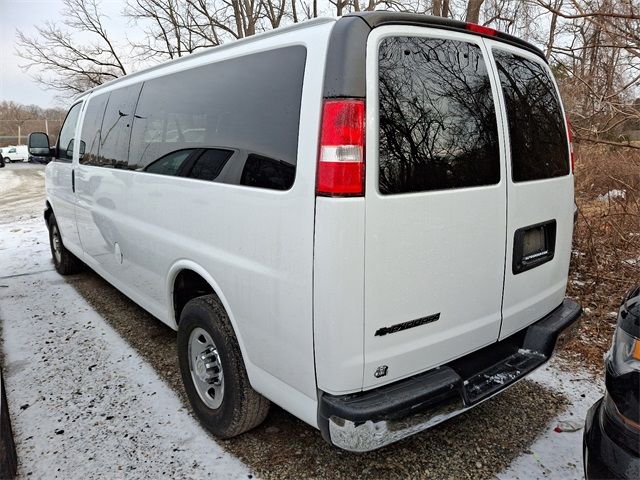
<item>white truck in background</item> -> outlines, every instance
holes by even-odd
[[[17,146],[13,146],[3,147],[0,151],[5,163],[18,162],[27,162],[29,157],[27,145],[19,145]]]

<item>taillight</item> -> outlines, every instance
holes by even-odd
[[[570,121],[567,115],[566,117],[566,123],[568,135],[568,139],[570,151],[571,172],[575,172],[575,156],[572,131]]]
[[[498,32],[498,31],[492,28],[480,25],[473,23],[466,23],[466,29],[470,31],[488,36],[497,36]]]
[[[362,196],[364,192],[365,150],[365,104],[364,99],[326,99],[323,108],[320,144],[317,173],[317,180],[316,193],[323,196]]]

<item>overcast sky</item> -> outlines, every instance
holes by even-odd
[[[16,28],[30,35],[36,35],[34,25],[42,24],[45,20],[61,21],[62,0],[0,0],[0,100],[10,100],[25,104],[35,104],[42,107],[57,106],[65,106],[55,99],[57,92],[49,90],[33,81],[28,73],[23,72],[18,66],[24,62],[15,54],[16,46]],[[127,20],[121,16],[125,0],[103,0],[101,4],[104,12],[110,18],[106,23],[109,33],[113,32],[116,36],[124,37],[127,24]]]

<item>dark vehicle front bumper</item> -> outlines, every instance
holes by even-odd
[[[369,451],[391,443],[431,427],[476,405],[516,382],[549,360],[561,332],[574,323],[581,315],[581,306],[566,298],[562,304],[546,316],[527,328],[503,340],[434,369],[395,383],[361,393],[337,396],[320,392],[318,415],[318,424],[325,440],[341,448],[351,451]]]
[[[640,457],[628,447],[640,449],[640,434],[635,435],[627,430],[623,435],[620,430],[625,429],[624,425],[619,424],[605,412],[604,403],[604,397],[592,406],[587,415],[585,426],[583,446],[585,476],[588,480],[599,479],[631,479],[636,480],[640,478]]]

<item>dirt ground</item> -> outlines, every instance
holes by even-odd
[[[580,457],[561,459],[572,473],[554,476],[555,471],[542,464],[547,461],[543,456],[554,448],[542,445],[539,451],[533,449],[551,431],[553,422],[561,412],[565,412],[570,400],[560,391],[526,379],[497,397],[466,413],[428,431],[386,448],[366,454],[352,454],[332,448],[321,439],[319,432],[274,405],[263,425],[235,439],[216,443],[246,464],[254,475],[263,478],[454,478],[579,478],[581,474]],[[64,279],[94,311],[128,343],[135,354],[140,356],[177,395],[184,407],[188,408],[178,370],[174,332],[147,313],[90,270]],[[0,171],[0,176],[7,175],[0,185],[0,223],[2,236],[19,227],[22,220],[35,219],[23,224],[40,231],[34,233],[38,247],[30,251],[4,251],[5,257],[24,257],[24,265],[47,258],[46,231],[37,219],[42,214],[43,196],[42,167],[12,165]],[[506,470],[513,461],[534,455],[533,465],[540,470],[526,474]],[[39,291],[38,295],[46,295],[47,291]],[[0,260],[3,247],[0,241]],[[0,270],[0,278],[7,275]]]

